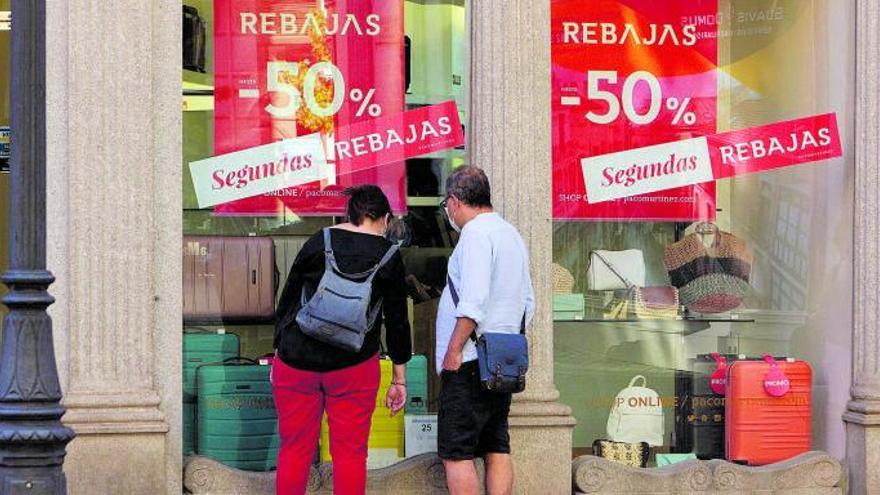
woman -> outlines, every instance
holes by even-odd
[[[360,352],[349,352],[314,339],[302,333],[296,323],[296,315],[300,308],[303,286],[309,295],[315,290],[324,272],[325,262],[323,235],[319,232],[306,242],[293,264],[279,303],[275,342],[278,359],[274,360],[272,372],[273,391],[278,412],[281,443],[278,460],[276,493],[280,495],[301,494],[306,491],[310,466],[314,458],[322,416],[326,408],[330,430],[330,450],[333,461],[334,493],[340,495],[364,494],[366,481],[367,442],[380,381],[379,349],[382,318],[378,318],[367,333]],[[367,185],[351,188],[346,192],[349,197],[347,209],[349,222],[330,229],[331,244],[339,270],[344,273],[358,273],[374,268],[392,245],[384,237],[391,215],[390,205],[384,193],[376,186]],[[382,300],[387,349],[393,364],[393,377],[388,386],[384,405],[395,415],[402,409],[406,399],[405,364],[411,357],[411,339],[407,314],[404,266],[399,251],[380,269],[373,280],[372,303]]]

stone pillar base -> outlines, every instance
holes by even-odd
[[[515,494],[564,494],[571,492],[571,457],[572,434],[575,423],[569,407],[556,403],[542,403],[514,402],[509,419],[511,441],[515,470]]]
[[[73,495],[86,495],[103,494],[150,495],[164,492],[167,485],[165,461],[166,451],[165,433],[88,434],[78,432],[76,439],[68,447],[63,469],[68,481],[68,494]]]
[[[854,401],[850,405],[850,410],[843,416],[847,424],[847,466],[851,472],[849,483],[851,494],[865,494],[874,493],[875,488],[880,486],[880,414]],[[862,412],[853,411],[853,409],[861,410]]]
[[[687,461],[663,468],[645,469],[633,468],[592,456],[581,456],[573,462],[573,482],[575,494],[661,494],[676,495],[684,493],[714,495],[733,493],[748,493],[806,495],[844,495],[846,491],[844,469],[839,461],[822,452],[809,452],[784,462],[760,467],[747,467],[720,460],[706,461]]]

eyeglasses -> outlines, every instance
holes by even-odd
[[[449,200],[452,197],[448,196],[447,195],[439,204],[439,206],[442,208],[446,208],[447,205]]]

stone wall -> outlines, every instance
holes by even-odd
[[[708,461],[687,461],[659,469],[643,469],[633,468],[591,456],[584,456],[574,460],[573,475],[574,490],[576,494],[631,495],[644,494],[675,495],[683,493],[713,495],[725,493],[743,493],[815,495],[842,495],[846,494],[844,471],[839,461],[823,453],[812,451],[782,463],[759,467],[747,467],[718,460]]]
[[[55,341],[67,415],[62,420],[76,430],[77,437],[69,446],[65,468],[70,494],[148,494],[181,492],[181,272],[180,268],[181,216],[181,3],[173,0],[124,0],[113,2],[93,0],[47,1],[47,111],[49,140],[47,152],[47,261],[58,280],[50,289],[59,302],[49,308],[55,326]]]

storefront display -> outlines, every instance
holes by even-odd
[[[433,343],[434,310],[445,282],[445,265],[455,239],[438,206],[444,195],[443,184],[451,169],[467,161],[464,136],[467,106],[465,8],[458,2],[344,2],[328,0],[263,1],[187,0],[184,6],[183,218],[184,426],[184,455],[202,455],[243,470],[272,470],[278,437],[269,428],[268,362],[273,350],[275,311],[297,254],[311,235],[345,219],[345,188],[363,183],[380,185],[396,216],[387,234],[405,258],[415,354],[407,366],[408,401],[403,412],[391,419],[383,401],[389,377],[383,377],[369,443],[369,466],[382,467],[404,459],[406,449],[414,452],[433,451],[431,434],[436,435],[436,397],[439,390]],[[198,376],[220,370],[230,376],[204,391]],[[318,458],[330,461],[328,425],[324,422]],[[404,429],[404,416],[419,419],[420,428]],[[224,409],[226,403],[242,406],[235,411]],[[390,373],[390,361],[383,361],[383,373]],[[220,447],[222,442],[238,445],[235,449]],[[219,406],[205,415],[204,406]]]
[[[831,263],[823,254],[827,248],[846,249],[848,240],[828,236],[833,224],[846,219],[847,175],[839,119],[844,108],[832,97],[834,79],[823,76],[845,62],[826,59],[812,43],[823,43],[821,29],[830,29],[830,1],[766,3],[758,0],[662,3],[635,0],[551,1],[554,264],[554,322],[557,386],[578,419],[573,448],[575,454],[595,451],[594,442],[648,443],[650,450],[647,466],[660,465],[662,455],[674,454],[758,465],[789,459],[812,448],[839,450],[840,425],[829,426],[817,411],[842,410],[846,402],[812,380],[807,362],[824,362],[822,342],[833,330],[822,325],[838,310],[821,300]]]

